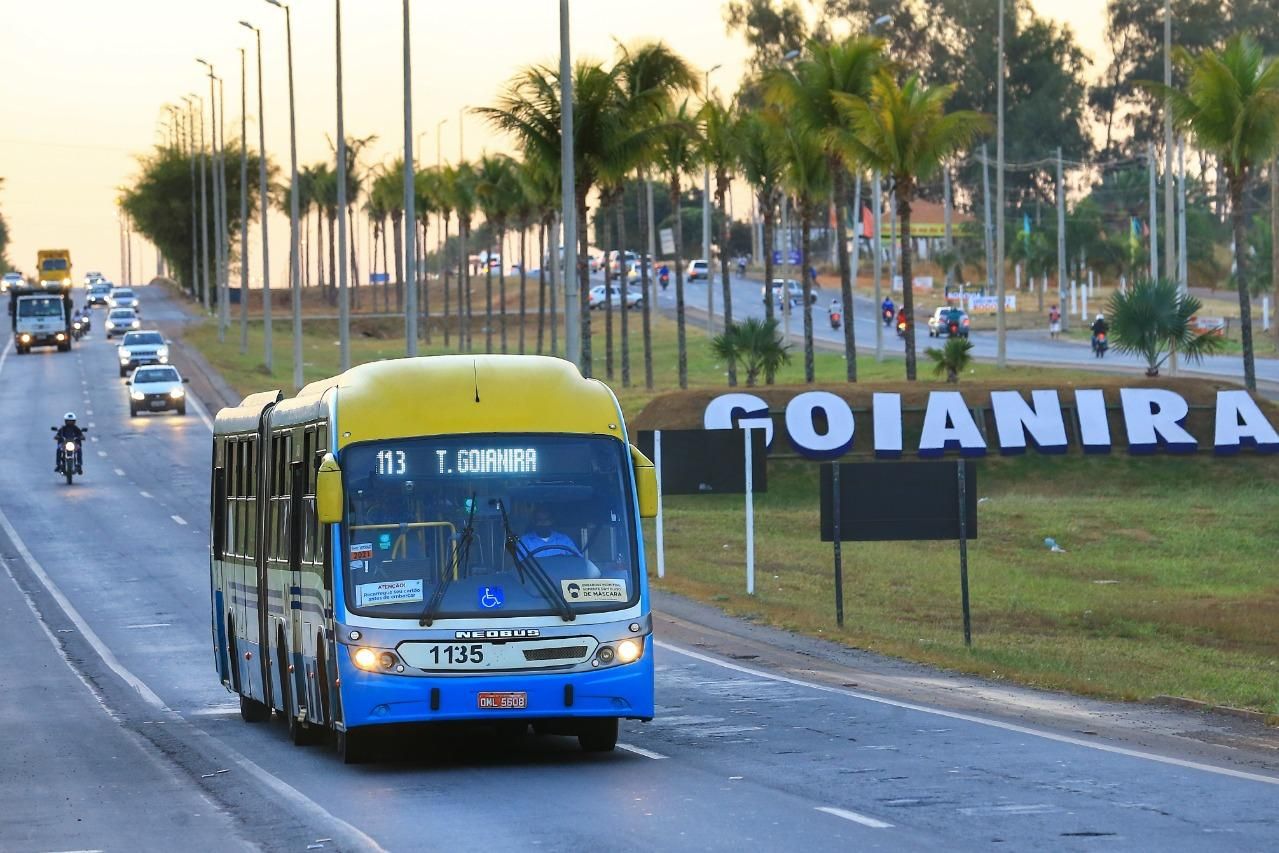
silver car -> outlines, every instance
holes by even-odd
[[[138,330],[141,324],[136,312],[131,308],[113,308],[109,310],[105,325],[106,332],[108,339],[116,336],[123,335],[128,332]]]
[[[130,370],[143,365],[154,364],[167,364],[169,357],[168,343],[158,331],[130,331],[125,334],[117,352],[120,376],[127,376]]]
[[[186,393],[183,386],[188,380],[180,376],[176,368],[170,365],[153,365],[138,367],[128,381],[130,414],[134,418],[141,412],[175,410],[180,417],[186,415]]]
[[[107,297],[107,305],[112,308],[131,308],[140,313],[140,309],[139,300],[136,294],[131,288],[123,287],[112,288]]]

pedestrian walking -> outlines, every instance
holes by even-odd
[[[1050,338],[1055,339],[1059,336],[1061,329],[1061,314],[1058,306],[1054,304],[1050,308],[1048,317],[1049,321]]]

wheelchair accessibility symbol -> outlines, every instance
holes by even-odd
[[[477,591],[478,595],[478,603],[481,608],[486,609],[496,609],[502,607],[504,603],[504,596],[502,587],[495,587],[483,586]]]

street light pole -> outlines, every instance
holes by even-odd
[[[336,124],[337,145],[336,160],[338,249],[338,289],[340,370],[344,372],[350,368],[349,308],[347,241],[347,152],[344,127],[341,9],[341,0],[335,0]]]
[[[1005,163],[1004,142],[1005,48],[1005,0],[999,0],[997,97],[997,136],[996,205],[996,253],[995,264],[997,307],[997,346],[996,363],[999,368],[1006,367],[1006,316],[1005,295],[1006,289],[1004,265],[1005,253],[1005,241],[1004,226],[1005,208],[1004,169]],[[903,288],[911,287],[913,283],[903,281]]]
[[[299,207],[295,107],[293,73],[290,7],[277,0],[265,0],[270,4],[283,9],[286,17],[286,39],[290,117],[290,147],[291,169],[290,204],[290,272],[293,318],[292,336],[293,374],[293,385],[299,389],[304,385],[303,370],[301,306],[302,299],[299,260]]]
[[[702,220],[702,243],[707,266],[707,332],[710,337],[714,337],[715,329],[713,308],[714,304],[714,265],[711,259],[711,238],[709,162],[704,162]],[[710,95],[709,86],[710,74],[722,66],[718,64],[705,71],[704,101],[709,102]],[[722,252],[726,247],[721,247]]]
[[[406,281],[406,356],[413,357],[417,355],[417,326],[418,286],[416,266],[416,226],[412,112],[411,65],[411,38],[409,0],[402,0],[403,35],[404,164],[404,242]]]
[[[269,376],[273,371],[273,351],[268,229],[269,207],[267,179],[267,162],[265,144],[265,132],[262,63],[261,31],[243,19],[239,24],[254,32],[256,41],[257,62],[258,113],[259,135],[259,180],[262,262],[264,360],[263,364]]]
[[[219,341],[224,342],[229,321],[229,271],[230,249],[229,244],[227,202],[225,126],[225,102],[223,86],[223,80],[220,76],[217,80],[218,86],[218,143],[217,166],[218,183],[217,188],[217,244],[219,248],[218,266],[219,270],[218,295],[218,327]]]
[[[448,294],[448,286],[445,275],[445,247],[447,240],[447,234],[444,229],[446,221],[440,210],[441,215],[437,215],[437,257],[439,281],[445,292],[445,307],[443,320],[446,340],[447,345],[448,323],[448,312],[447,308]],[[442,179],[442,127],[448,121],[447,117],[439,120],[436,127],[437,173],[437,181]],[[429,325],[430,319],[428,314],[427,322]]]
[[[207,155],[204,148],[204,117],[202,100],[197,98],[200,108],[200,127],[199,134],[200,156],[200,240],[202,269],[201,294],[202,306],[206,312],[210,309],[209,284],[209,260],[207,206]]]
[[[198,225],[196,215],[196,188],[195,165],[194,122],[193,102],[195,95],[183,96],[183,100],[187,105],[188,130],[187,137],[187,151],[190,169],[191,187],[191,201],[192,221],[191,225],[192,245],[192,276],[190,286],[192,298],[196,298],[199,287],[198,244]]]
[[[564,291],[565,342],[567,359],[582,369],[582,330],[580,324],[580,298],[579,265],[581,261],[578,254],[577,235],[575,179],[573,101],[570,35],[569,0],[559,0],[561,129],[562,214],[564,233],[565,282]]]
[[[240,290],[240,355],[246,354],[248,346],[248,321],[247,312],[249,275],[248,270],[248,220],[247,197],[247,83],[246,50],[240,47],[241,67],[241,156],[239,189],[241,229],[240,242],[240,271],[241,275]]]
[[[1169,279],[1176,279],[1176,235],[1174,223],[1173,148],[1173,136],[1170,99],[1166,96],[1164,100],[1165,191],[1164,208],[1164,262],[1165,276]],[[1171,86],[1171,17],[1170,0],[1164,0],[1164,83],[1166,92]]]

